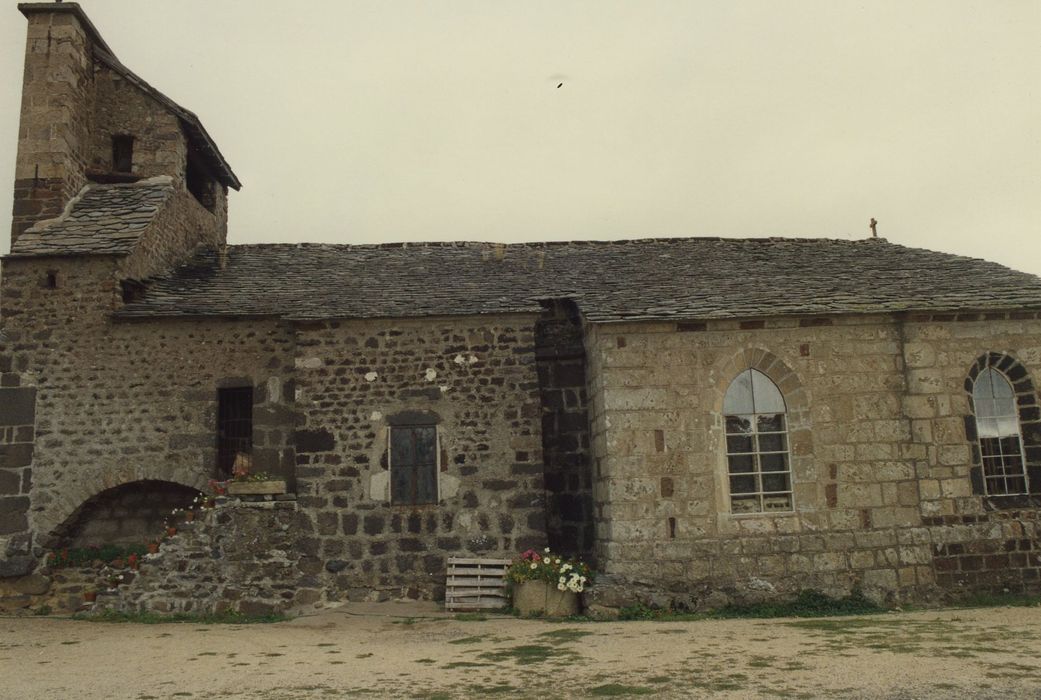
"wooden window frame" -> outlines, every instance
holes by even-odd
[[[390,474],[389,499],[392,506],[421,506],[436,505],[440,503],[440,470],[441,432],[437,424],[428,422],[410,423],[397,422],[390,425],[387,432],[387,461]],[[433,458],[431,462],[416,462],[404,465],[396,465],[394,459],[394,432],[406,431],[432,430],[434,434]],[[399,494],[395,498],[396,470],[411,469],[412,473],[410,480],[412,499],[402,499]],[[420,469],[429,470],[434,492],[430,498],[420,498],[418,491],[420,482],[419,473]]]

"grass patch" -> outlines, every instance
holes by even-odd
[[[579,656],[572,651],[554,646],[542,644],[530,644],[490,651],[479,654],[478,658],[484,659],[495,662],[508,661],[512,660],[518,665],[528,665],[541,663],[553,660],[563,662],[575,661]]]
[[[507,693],[511,693],[517,689],[514,686],[504,683],[492,685],[473,684],[467,688],[470,694],[489,695],[494,695]]]
[[[146,612],[140,613],[126,613],[107,610],[96,614],[73,614],[72,619],[82,621],[112,623],[159,624],[174,623],[213,624],[265,624],[287,621],[288,617],[281,614],[276,614],[260,616],[252,616],[232,611],[213,614],[177,613],[169,614],[163,614]]]
[[[456,621],[467,622],[481,622],[489,620],[486,614],[480,613],[474,613],[457,613],[454,618]]]
[[[559,645],[577,641],[594,633],[577,629],[565,628],[542,633],[537,636],[551,643]]]
[[[637,686],[630,686],[612,683],[593,687],[586,691],[588,695],[596,697],[613,697],[622,696],[645,695],[654,693],[655,689]]]
[[[487,635],[476,635],[448,641],[447,644],[460,645],[467,645],[479,643],[485,639]]]
[[[492,664],[488,663],[465,661],[455,661],[444,664],[442,668],[448,669],[467,668],[471,668],[491,666]]]

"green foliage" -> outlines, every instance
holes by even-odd
[[[704,613],[692,613],[652,607],[640,604],[621,609],[619,619],[626,620],[684,621],[703,619],[760,618],[789,617],[817,617],[874,614],[887,611],[868,599],[859,591],[854,591],[849,595],[842,598],[833,598],[817,591],[807,589],[799,592],[794,599],[787,601],[763,603],[750,605],[728,605],[722,608]]]
[[[1009,593],[1010,594],[977,594],[963,598],[952,603],[950,607],[966,608],[1007,606],[1012,607],[1034,607],[1041,606],[1041,596]]]
[[[488,619],[487,615],[482,613],[457,613],[455,616],[455,620],[462,622],[480,622],[487,621]]]
[[[288,617],[282,614],[275,614],[259,616],[252,616],[233,611],[210,614],[176,613],[170,614],[148,613],[126,613],[108,610],[95,614],[74,614],[71,619],[94,622],[152,624],[181,623],[210,624],[264,624],[287,621]]]
[[[51,614],[52,610],[50,606],[45,604],[38,607],[33,610],[33,615],[40,616],[46,616]]]
[[[619,620],[624,620],[628,621],[637,620],[675,620],[686,614],[675,612],[669,609],[652,607],[638,602],[636,605],[623,607],[619,610]]]
[[[107,563],[120,559],[126,560],[131,554],[135,554],[141,559],[147,552],[147,546],[143,545],[108,545],[77,548],[65,548],[51,551],[48,560],[48,565],[52,568],[70,568],[86,566],[97,560]]]
[[[592,631],[567,628],[563,628],[542,633],[538,636],[550,643],[555,644],[564,644],[580,640],[585,637],[592,635]]]
[[[817,591],[807,589],[799,592],[794,600],[776,603],[765,603],[743,606],[729,605],[711,613],[710,616],[718,618],[760,618],[783,617],[817,617],[874,614],[887,611],[868,599],[858,590],[842,598],[833,598]]]

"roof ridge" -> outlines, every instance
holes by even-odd
[[[461,240],[447,241],[405,241],[370,243],[336,243],[315,241],[229,244],[227,249],[262,248],[310,248],[347,249],[428,248],[465,248],[469,247],[538,248],[564,246],[598,246],[605,245],[661,243],[676,244],[695,241],[748,243],[755,242],[810,243],[836,243],[853,245],[866,244],[879,244],[896,245],[883,238],[846,239],[822,237],[777,237],[674,236],[618,239],[587,239],[514,242]]]

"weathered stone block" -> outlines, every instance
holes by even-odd
[[[36,388],[1,388],[0,393],[0,426],[20,426],[33,425],[35,421]]]
[[[335,450],[336,443],[335,438],[332,433],[325,429],[314,429],[310,430],[301,430],[295,431],[293,435],[296,451],[301,454],[306,454],[320,452],[327,452]]]

